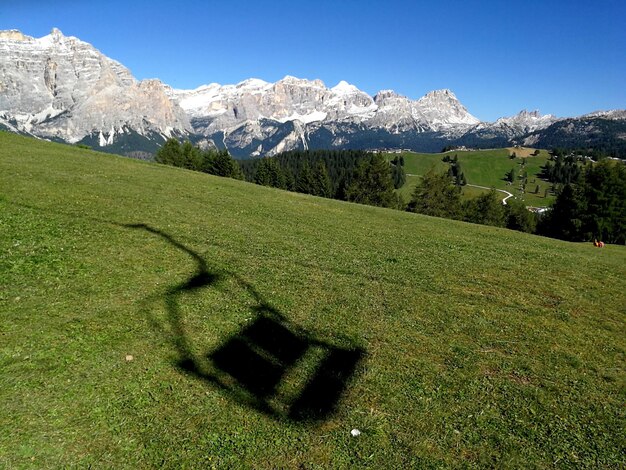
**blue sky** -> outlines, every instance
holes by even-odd
[[[359,0],[273,1],[49,0],[0,0],[0,29],[16,29],[39,38],[56,26],[67,35],[77,36],[128,67],[138,79],[157,77],[176,88],[193,88],[209,82],[236,83],[252,76],[273,82],[287,75],[323,80],[329,87],[344,79],[372,95],[381,89],[392,89],[415,100],[432,89],[450,88],[473,115],[485,121],[514,114],[524,108],[568,117],[602,109],[626,108],[626,0],[430,1],[375,1]]]

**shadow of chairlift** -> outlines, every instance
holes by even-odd
[[[322,421],[335,411],[340,399],[364,354],[364,350],[360,348],[344,348],[310,338],[290,325],[279,313],[268,307],[260,307],[254,321],[227,339],[218,347],[206,356],[212,367],[210,380],[226,391],[238,401],[279,419],[287,419],[293,421]],[[305,365],[305,356],[314,359],[315,366],[304,384],[295,391],[285,394],[280,389],[287,375],[311,368]],[[187,371],[197,373],[194,361],[184,361],[178,365]]]
[[[211,367],[205,367],[205,361],[193,354],[189,338],[185,332],[178,302],[181,293],[212,287],[224,274],[209,271],[207,262],[199,254],[175,239],[167,233],[144,224],[123,224],[125,228],[140,229],[159,236],[173,246],[191,256],[196,265],[196,273],[185,281],[170,287],[165,295],[173,342],[181,358],[176,364],[183,371],[219,387],[241,403],[280,419],[305,422],[323,421],[334,412],[343,393],[365,354],[364,349],[357,347],[344,348],[313,338],[289,323],[282,314],[267,303],[251,284],[231,274],[257,301],[254,321],[226,339],[220,346],[206,356]],[[287,394],[282,386],[290,382],[287,377],[293,373],[292,378],[306,376],[304,383]],[[315,361],[312,373],[307,374],[310,362],[305,359],[312,356]]]

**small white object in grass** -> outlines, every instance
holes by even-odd
[[[134,359],[132,355],[126,355],[125,357],[126,361],[132,361]]]
[[[360,435],[361,433],[361,431],[355,428],[351,430],[351,435],[354,437],[356,437]]]

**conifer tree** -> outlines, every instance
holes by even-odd
[[[489,192],[472,199],[465,203],[465,220],[471,222],[481,224],[501,227],[505,225],[505,210],[503,205],[495,190],[491,189]]]
[[[505,207],[506,217],[506,227],[513,230],[530,233],[534,233],[537,225],[537,216],[528,210],[523,202],[513,198],[509,198]]]
[[[285,188],[289,191],[296,191],[296,181],[292,171],[288,168],[283,169],[283,170],[285,178]]]
[[[372,154],[360,161],[350,184],[346,189],[346,200],[372,205],[386,207],[398,207],[400,203],[398,198],[395,194],[389,164],[381,154]]]
[[[405,171],[399,159],[396,164],[392,166],[392,174],[394,186],[395,189],[398,189],[404,185],[406,181],[406,176]]]
[[[332,196],[332,188],[330,179],[325,165],[322,161],[318,161],[315,171],[314,176],[314,186],[315,190],[314,194],[319,196],[328,198]]]
[[[314,194],[314,181],[313,174],[309,165],[308,161],[305,161],[296,179],[296,191],[301,193],[308,194]]]
[[[265,164],[269,177],[269,186],[284,189],[286,188],[286,181],[284,173],[281,168],[276,158],[264,158]]]
[[[263,158],[258,164],[254,178],[254,182],[259,185],[267,186],[271,186],[272,178],[270,174],[270,170],[267,163],[268,159]]]
[[[202,167],[202,158],[199,149],[193,145],[190,141],[185,141],[182,146],[181,153],[182,151],[182,157],[181,166],[191,170],[200,171]]]
[[[505,178],[507,182],[513,183],[515,179],[515,169],[513,168],[508,172],[506,173]]]
[[[626,164],[604,160],[597,164],[586,168],[581,185],[587,211],[585,218],[585,232],[588,239],[597,238],[606,242],[624,244],[626,240]]]
[[[159,163],[176,166],[179,166],[182,159],[182,152],[178,140],[174,138],[169,138],[157,152],[155,158],[155,160]]]
[[[223,149],[223,150],[209,152],[213,156],[209,159],[210,163],[209,171],[206,172],[219,176],[228,177],[238,179],[242,179],[243,176],[239,165],[229,154],[227,150]]]
[[[583,218],[587,208],[582,191],[574,185],[566,183],[558,193],[557,198],[550,211],[542,220],[539,229],[541,234],[556,238],[573,241],[584,241],[585,237],[583,231]]]
[[[416,187],[413,193],[412,199],[408,208],[411,211],[433,216],[451,218],[460,218],[462,215],[461,198],[460,199],[461,188],[455,185],[454,180],[446,173],[437,174],[433,167],[423,176],[422,180]]]

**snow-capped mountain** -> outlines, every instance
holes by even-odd
[[[523,110],[515,116],[500,118],[494,122],[481,122],[469,129],[462,135],[456,137],[473,138],[487,140],[498,139],[513,140],[531,132],[537,131],[546,128],[559,119],[552,115],[542,115],[537,111],[528,112],[527,110]]]
[[[287,121],[298,121],[303,124],[343,121],[365,123],[370,127],[394,128],[403,127],[436,130],[449,126],[478,124],[479,120],[470,114],[450,90],[432,91],[415,102],[392,91],[382,91],[373,98],[353,85],[343,81],[331,88],[327,88],[321,80],[308,80],[287,76],[273,84],[257,79],[250,79],[235,85],[225,85],[213,84],[202,86],[194,90],[170,90],[169,95],[177,100],[190,117],[203,119],[206,126],[202,128],[202,132],[210,132],[236,127],[249,120],[269,119],[283,123]]]
[[[164,85],[158,80],[137,81],[123,65],[105,56],[92,46],[74,37],[66,37],[56,28],[48,35],[38,39],[24,35],[18,31],[0,31],[0,117],[8,128],[42,137],[58,139],[72,143],[87,139],[101,146],[110,145],[124,137],[132,134],[147,137],[157,135],[161,143],[165,137],[192,131],[187,115],[177,104],[167,96]]]
[[[600,118],[612,120],[626,120],[626,110],[611,110],[607,111],[598,111],[583,115],[581,118]]]
[[[501,128],[508,127],[514,130],[517,135],[545,128],[558,120],[555,116],[549,114],[545,115],[541,115],[537,110],[530,112],[523,110],[515,116],[500,118],[492,125],[503,127]]]
[[[50,34],[38,39],[27,36],[16,30],[0,31],[0,128],[71,143],[83,143],[109,151],[137,156],[137,151],[153,152],[170,136],[189,138],[199,144],[225,147],[234,155],[241,158],[275,154],[286,150],[316,148],[399,148],[430,152],[451,145],[490,147],[508,146],[512,143],[555,145],[563,138],[567,142],[607,141],[600,134],[614,131],[613,139],[622,143],[626,122],[626,110],[600,111],[576,118],[562,119],[527,111],[491,123],[481,122],[467,111],[451,90],[433,90],[415,101],[388,89],[371,96],[343,80],[331,88],[319,80],[309,80],[288,76],[274,83],[251,78],[235,85],[208,84],[192,90],[175,90],[157,80],[136,80],[122,64],[105,56],[91,45],[74,37],[66,37],[56,28]],[[587,140],[575,137],[582,133],[591,135]]]
[[[215,140],[229,148],[244,149],[253,155],[270,154],[294,148],[307,148],[313,134],[327,131],[338,137],[332,140],[331,145],[348,145],[352,140],[346,136],[354,132],[359,135],[368,130],[396,135],[411,132],[437,132],[450,129],[466,129],[480,121],[469,113],[450,90],[434,91],[415,101],[391,91],[381,91],[373,97],[344,81],[329,89],[322,81],[302,79],[287,76],[273,84],[257,79],[250,79],[235,85],[208,84],[193,90],[169,90],[169,96],[178,101],[182,108],[187,112],[196,133]],[[247,129],[248,138],[241,140],[242,129]],[[290,131],[285,134],[285,123],[289,123]],[[264,145],[262,141],[273,142],[273,146]],[[258,142],[254,150],[249,146],[254,142]],[[277,133],[286,135],[279,139]],[[233,134],[239,137],[233,141]]]

